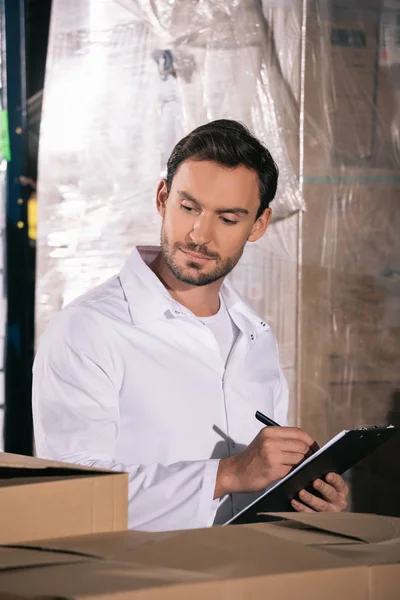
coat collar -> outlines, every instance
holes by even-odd
[[[159,251],[159,247],[151,246],[135,247],[124,265],[119,277],[130,311],[133,322],[139,325],[151,322],[161,317],[177,317],[184,313],[192,315],[192,313],[174,300],[156,276],[151,270],[148,265],[155,257]],[[241,331],[255,335],[270,328],[237,292],[229,281],[225,280],[221,288],[221,294],[231,317]]]

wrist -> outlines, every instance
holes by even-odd
[[[221,498],[228,494],[238,491],[236,488],[237,487],[236,482],[237,478],[236,471],[236,456],[233,456],[220,460],[218,468],[215,488],[214,499]]]

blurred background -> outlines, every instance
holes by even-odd
[[[341,430],[368,425],[400,425],[400,0],[1,0],[0,155],[1,307],[0,318],[0,447],[8,452],[31,454],[34,450],[31,413],[31,369],[36,344],[54,314],[76,297],[117,272],[134,244],[158,244],[160,226],[154,203],[155,190],[175,142],[199,124],[218,118],[233,118],[244,122],[268,147],[280,167],[279,192],[273,203],[274,220],[263,239],[247,248],[231,278],[238,289],[272,327],[278,339],[283,368],[290,387],[290,424],[301,426],[322,443]],[[394,440],[348,473],[352,510],[400,516],[400,447]]]

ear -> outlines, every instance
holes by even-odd
[[[267,208],[255,222],[253,225],[251,232],[248,238],[248,242],[254,242],[261,238],[265,232],[270,222],[272,215],[272,208]]]
[[[159,214],[163,217],[165,216],[166,205],[168,198],[167,181],[164,179],[160,181],[157,189],[156,198],[156,203],[157,209]]]

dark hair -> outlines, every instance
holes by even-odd
[[[260,206],[256,218],[260,216],[274,198],[277,189],[278,173],[278,168],[267,148],[242,124],[234,120],[222,119],[208,123],[197,128],[177,143],[171,154],[167,164],[167,190],[170,191],[173,178],[179,166],[186,160],[191,159],[201,161],[212,161],[227,167],[233,168],[242,165],[257,172],[259,181]]]

